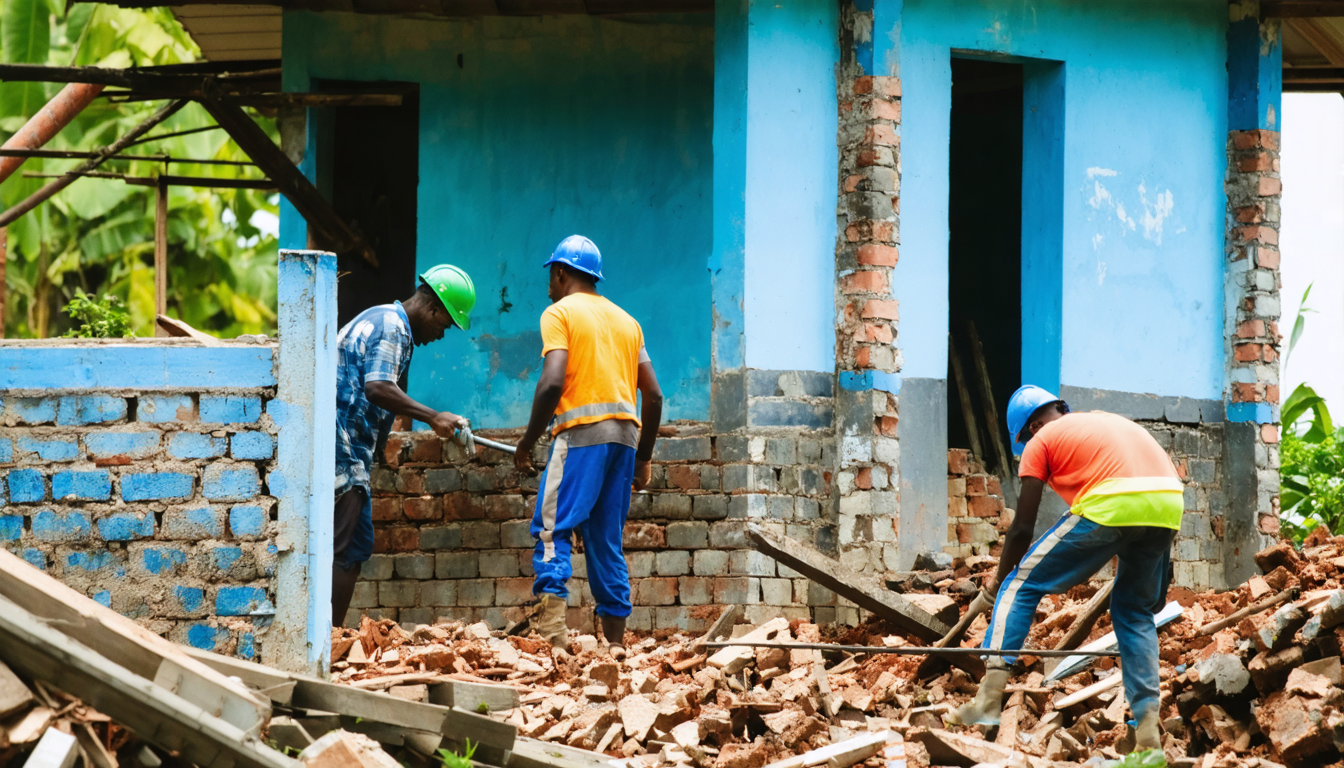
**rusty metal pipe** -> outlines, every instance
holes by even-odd
[[[4,149],[36,150],[43,146],[69,123],[103,91],[104,85],[72,83],[67,85],[32,117],[3,145]],[[25,157],[0,157],[0,183],[6,179],[24,163]]]

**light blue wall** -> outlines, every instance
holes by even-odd
[[[838,152],[836,144],[837,112],[835,70],[839,57],[839,4],[823,0],[720,0],[716,5],[714,163],[714,253],[710,263],[714,286],[716,364],[719,370],[739,369],[832,371],[834,367],[834,269]]]
[[[711,316],[707,262],[711,247],[713,31],[709,15],[618,21],[583,16],[434,20],[287,11],[284,26],[285,88],[304,89],[313,78],[420,81],[419,269],[446,260],[466,268],[477,286],[478,302],[470,333],[451,332],[443,341],[417,350],[412,366],[411,395],[433,407],[466,414],[483,427],[519,426],[526,422],[539,367],[539,316],[548,304],[544,261],[561,238],[577,232],[590,236],[603,251],[607,279],[599,288],[640,322],[667,401],[665,419],[703,419],[708,416]],[[284,244],[302,248],[302,233],[289,206],[282,208]]]
[[[899,343],[905,359],[904,377],[944,378],[946,374],[948,141],[950,120],[950,58],[954,49],[1063,62],[1064,104],[1061,379],[1067,385],[1201,398],[1220,398],[1224,383],[1222,299],[1224,142],[1227,130],[1227,4],[1221,0],[1120,0],[1013,2],[982,0],[904,0],[878,0],[878,19],[901,18],[876,30],[882,74],[899,74],[903,85],[901,259],[894,276],[901,310]],[[1033,286],[1022,291],[1029,302]]]

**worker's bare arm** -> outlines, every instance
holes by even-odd
[[[1005,537],[994,582],[986,586],[992,594],[1019,563],[1030,547],[1044,487],[1043,480],[1031,477],[1024,477],[1014,518]]]
[[[663,397],[651,362],[645,361],[638,366],[637,386],[642,397],[641,412],[641,431],[636,456],[636,466],[633,486],[636,491],[643,490],[650,482],[651,468],[650,463],[661,419]]]
[[[370,402],[398,416],[405,416],[427,423],[441,437],[452,437],[457,429],[468,426],[468,421],[464,417],[445,411],[436,411],[420,403],[409,396],[394,382],[383,380],[365,383],[365,394]]]
[[[535,391],[532,409],[527,429],[517,446],[515,457],[515,468],[528,474],[536,474],[531,459],[532,449],[543,434],[559,403],[563,391],[568,355],[568,351],[561,349],[549,352],[545,355],[543,369]]]

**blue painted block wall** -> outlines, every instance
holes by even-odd
[[[524,425],[540,366],[539,315],[547,305],[545,260],[562,237],[578,232],[593,238],[604,254],[606,279],[600,289],[640,321],[666,397],[664,418],[704,419],[708,416],[711,312],[707,266],[710,249],[712,154],[713,21],[709,16],[665,17],[636,23],[583,16],[422,21],[362,15],[286,11],[284,27],[285,88],[304,91],[313,78],[410,81],[421,83],[418,212],[418,270],[446,260],[469,271],[479,293],[471,330],[417,350],[411,368],[411,395],[433,407],[466,414],[480,427]],[[298,248],[305,244],[304,223],[287,203],[282,203],[282,245]],[[318,151],[312,130],[305,168]]]
[[[1083,3],[1054,0],[1029,4],[976,0],[877,0],[878,18],[900,20],[875,31],[879,74],[900,75],[903,87],[901,258],[893,281],[901,304],[899,334],[905,377],[945,378],[947,367],[947,194],[951,56],[953,48],[1031,61],[1063,62],[1062,255],[1060,298],[1059,377],[1064,385],[1207,399],[1220,399],[1224,385],[1223,298],[1224,144],[1227,133],[1227,4],[1218,0],[1099,0]],[[1039,367],[1050,351],[1037,350],[1023,365]],[[1038,284],[1022,286],[1027,302]]]

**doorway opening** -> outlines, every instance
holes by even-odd
[[[333,107],[321,110],[319,146],[325,149],[319,159],[319,185],[328,196],[335,213],[371,245],[380,264],[375,268],[357,254],[338,255],[338,322],[342,327],[366,308],[407,298],[416,288],[417,205],[419,129],[419,84],[413,83],[321,81],[319,90],[329,93],[373,92],[402,94],[402,104],[396,107],[374,106]]]
[[[949,172],[949,264],[948,447],[969,449],[990,472],[1002,478],[1005,491],[1015,498],[1010,438],[1004,420],[1008,398],[1022,381],[1022,254],[1024,65],[969,58],[953,58]]]

